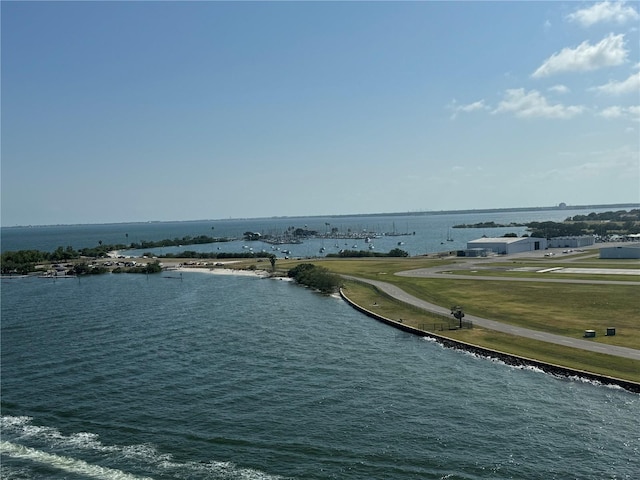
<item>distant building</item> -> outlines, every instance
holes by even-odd
[[[509,237],[487,238],[486,237],[467,242],[467,250],[483,249],[491,251],[497,254],[510,254],[541,250],[547,249],[547,240],[543,238],[529,237]]]
[[[640,243],[633,243],[631,244],[621,245],[617,246],[605,247],[600,248],[600,259],[640,259]]]
[[[551,238],[548,242],[548,248],[577,248],[582,247],[591,246],[595,244],[595,237],[591,235],[585,235],[583,236],[569,236],[557,237]]]

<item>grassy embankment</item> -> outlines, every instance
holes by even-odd
[[[396,276],[395,272],[457,263],[455,259],[441,260],[417,257],[402,259],[325,259],[314,261],[333,272],[384,281],[396,285],[412,295],[441,306],[462,305],[467,313],[497,321],[575,338],[582,338],[586,329],[596,329],[597,335],[592,341],[633,348],[640,348],[640,307],[637,300],[637,285],[612,285],[503,281],[474,279],[473,275],[478,274],[502,277],[512,275],[537,279],[552,278],[638,281],[638,276],[608,275],[588,276],[512,271],[517,268],[535,267],[544,269],[556,266],[616,268],[638,268],[638,262],[606,261],[591,258],[564,264],[566,258],[484,263],[479,259],[482,270],[470,266],[467,271],[456,269],[456,273],[468,273],[469,279],[419,278]],[[519,337],[475,327],[470,330],[435,331],[441,335],[504,352],[578,369],[633,381],[640,382],[640,362]],[[386,296],[373,287],[355,282],[345,282],[346,291],[350,298],[366,308],[376,303],[376,313],[395,319],[402,318],[403,323],[433,331],[434,324],[441,323],[441,318]],[[289,268],[298,262],[279,260],[277,266],[281,271]],[[616,336],[605,336],[606,327],[616,327]]]

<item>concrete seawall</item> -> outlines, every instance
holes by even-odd
[[[349,305],[368,316],[388,325],[406,332],[423,337],[431,338],[446,347],[467,351],[483,357],[494,358],[513,366],[531,366],[553,375],[564,377],[578,377],[608,385],[615,385],[634,393],[640,393],[640,383],[625,380],[561,366],[498,351],[459,341],[430,332],[424,331],[385,317],[369,310],[355,303],[340,288],[340,295]]]

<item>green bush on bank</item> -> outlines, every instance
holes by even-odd
[[[288,277],[295,279],[297,283],[305,285],[318,290],[322,293],[328,294],[336,292],[339,288],[341,284],[341,278],[337,275],[329,272],[326,268],[307,263],[302,263],[293,268],[288,271]]]
[[[398,248],[395,248],[386,253],[363,250],[356,251],[354,250],[343,250],[338,253],[331,253],[326,255],[326,257],[331,258],[352,258],[375,257],[407,257],[409,256],[408,252]]]
[[[271,258],[276,256],[274,254],[266,252],[241,252],[237,253],[225,252],[199,252],[187,250],[176,254],[169,253],[164,255],[158,255],[157,258],[187,258],[210,259],[238,259],[261,258]],[[147,251],[146,256],[153,256],[153,254]]]
[[[118,274],[119,273],[129,273],[148,274],[159,273],[162,271],[162,267],[159,261],[151,263],[146,264],[148,265],[144,265],[129,267],[118,267],[112,270],[112,273]]]
[[[84,263],[79,263],[74,265],[69,272],[69,274],[76,275],[92,275],[108,273],[109,269],[103,266],[91,265]]]

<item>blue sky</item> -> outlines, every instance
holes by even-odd
[[[1,2],[2,78],[1,225],[20,225],[401,212],[438,210],[640,202],[640,19],[638,2]]]

